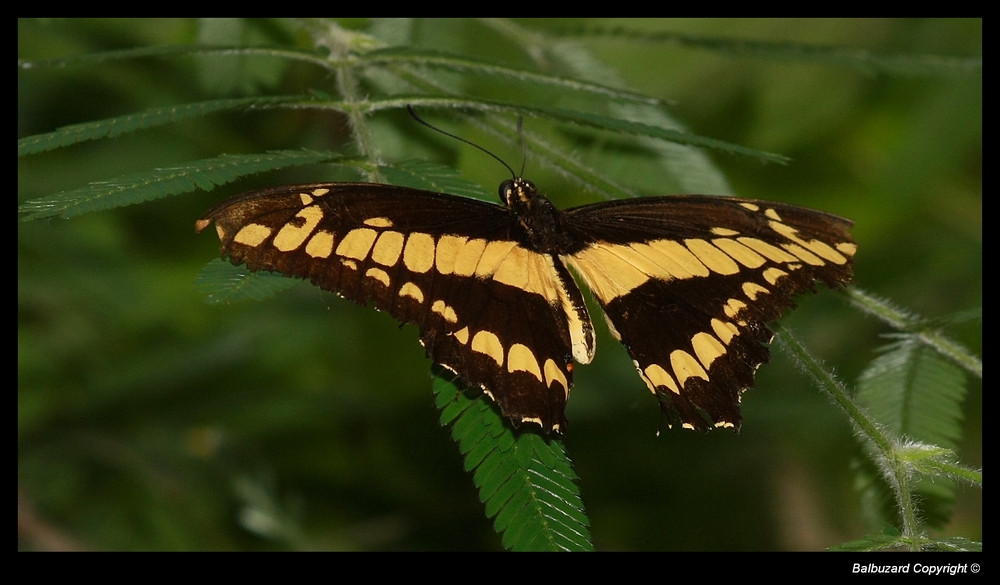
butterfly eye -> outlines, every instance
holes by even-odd
[[[515,184],[513,180],[505,180],[500,184],[499,191],[499,197],[501,202],[506,205],[510,206],[510,197],[514,189]]]

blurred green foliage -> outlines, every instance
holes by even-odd
[[[193,221],[214,203],[240,191],[288,183],[357,178],[308,167],[265,175],[206,192],[76,217],[18,224],[18,450],[19,548],[148,550],[363,549],[500,549],[447,430],[438,425],[428,370],[415,330],[306,284],[268,301],[209,306],[192,283],[202,267],[219,253],[212,234],[193,235]],[[584,50],[632,91],[672,101],[666,109],[696,134],[792,157],[788,166],[710,152],[735,194],[823,209],[855,220],[858,284],[926,317],[948,319],[982,304],[982,71],[929,67],[938,60],[982,56],[981,20],[728,20],[591,22],[558,20],[517,22],[439,21],[353,21],[341,24],[380,39],[535,70],[546,66],[504,35],[533,33],[544,50]],[[658,409],[621,348],[602,331],[596,364],[577,369],[566,448],[575,464],[597,549],[705,550],[821,549],[868,532],[851,467],[862,455],[843,416],[777,351],[744,398],[745,421],[741,434],[665,432],[657,438]],[[180,56],[18,70],[18,137],[161,106],[228,97],[337,91],[326,70],[270,57]],[[18,159],[18,198],[20,202],[117,176],[230,153],[302,148],[341,149],[350,144],[345,117],[301,108],[212,115]],[[198,43],[310,47],[309,23],[262,20],[46,20],[18,21],[18,58],[33,60],[136,47]],[[850,384],[875,356],[887,327],[848,308],[842,297],[823,290],[782,322]],[[507,172],[477,151],[428,134],[396,110],[372,118],[382,155],[390,159],[416,157],[446,162],[492,192]],[[564,127],[553,132],[626,187],[648,195],[673,192],[653,171],[649,152],[627,141]],[[859,61],[785,50],[770,54],[732,43],[698,43],[672,35],[656,40],[592,32],[595,25],[652,33],[836,47],[850,54],[933,57],[918,67],[859,65]],[[971,380],[958,452],[965,465],[982,466],[982,382]],[[526,174],[561,207],[600,200],[533,161],[530,142]],[[518,84],[451,72],[441,74],[469,94],[529,104],[550,96],[518,95]],[[981,491],[962,488],[945,535],[982,539]],[[981,350],[981,317],[949,322],[944,331],[979,355]],[[518,165],[519,149],[451,121],[457,131]],[[528,132],[549,123],[528,118]]]

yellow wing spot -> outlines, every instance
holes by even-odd
[[[686,239],[685,244],[690,251],[706,266],[714,272],[725,275],[731,275],[739,272],[739,266],[728,255],[705,240],[697,239]]]
[[[485,250],[487,243],[485,239],[474,239],[466,241],[462,248],[458,252],[455,259],[453,269],[456,275],[468,277],[476,274],[476,269]]]
[[[553,382],[556,382],[562,386],[567,400],[569,395],[569,384],[565,375],[553,359],[547,359],[543,368],[545,379],[545,383],[548,388],[552,387]]]
[[[713,424],[717,428],[735,428],[735,425],[733,423],[726,421],[720,421]]]
[[[469,330],[467,326],[461,329],[450,334],[453,336],[463,345],[467,344],[469,339]]]
[[[769,284],[774,285],[782,278],[789,275],[788,273],[780,269],[774,267],[766,269],[763,273],[763,277]]]
[[[839,265],[846,264],[848,260],[833,247],[819,240],[811,240],[808,245],[807,248],[819,256],[828,261]]]
[[[774,262],[783,263],[788,263],[797,261],[796,257],[768,243],[756,238],[744,237],[738,239],[739,242],[770,260]]]
[[[681,279],[696,277],[705,277],[711,274],[709,270],[699,259],[680,243],[672,240],[657,240],[649,243],[650,247],[662,256],[662,265],[675,277]]]
[[[334,234],[325,230],[318,230],[310,239],[305,248],[305,252],[312,257],[317,258],[329,258],[333,250]]]
[[[438,272],[446,275],[450,274],[454,271],[456,259],[465,245],[467,238],[459,236],[448,235],[444,235],[437,241],[436,252],[435,265]]]
[[[574,304],[563,284],[556,276],[555,259],[546,255],[544,267],[539,269],[545,273],[539,275],[538,279],[544,281],[553,291],[545,295],[551,305],[555,306],[557,301],[566,317],[571,340],[571,348],[573,357],[578,363],[587,364],[592,361],[595,351],[595,342],[592,323],[585,303],[578,307]],[[617,333],[609,324],[613,334]]]
[[[359,270],[358,269],[358,264],[353,260],[345,258],[340,259],[342,265],[355,271]]]
[[[375,230],[364,228],[357,228],[348,232],[341,241],[336,250],[338,256],[360,260],[365,260],[378,234]]]
[[[394,266],[400,259],[402,252],[405,238],[402,233],[395,231],[385,231],[378,236],[372,251],[372,260],[385,266]]]
[[[519,246],[514,246],[497,268],[493,276],[495,281],[519,288],[524,291],[542,296],[552,307],[560,303],[563,298],[569,296],[556,289],[559,285],[554,275],[555,271],[553,261],[550,256],[533,252]]]
[[[783,220],[774,208],[769,208],[765,211],[765,215],[769,218],[779,222]]]
[[[729,228],[721,227],[714,227],[710,230],[713,235],[728,237],[739,235],[738,231]]]
[[[663,280],[682,279],[693,277],[687,270],[672,257],[646,243],[634,243],[627,246],[616,246],[613,250],[624,260],[645,273],[647,277]]]
[[[637,371],[641,378],[645,383],[650,392],[656,395],[656,388],[655,384],[651,381],[640,365],[637,360],[633,359],[633,363]]]
[[[306,206],[311,205],[314,201],[313,197],[308,194],[304,193],[299,194],[301,205]]]
[[[644,380],[652,393],[656,396],[658,387],[665,387],[675,394],[680,395],[680,388],[677,382],[663,367],[657,364],[652,364],[643,371],[637,362],[634,362],[641,376]]]
[[[364,224],[373,227],[382,228],[393,227],[393,222],[389,218],[383,217],[375,217],[369,218],[363,221]]]
[[[406,296],[414,299],[419,303],[423,303],[425,298],[421,289],[415,284],[411,282],[408,282],[403,284],[398,293],[398,296],[402,297]]]
[[[529,270],[533,259],[529,257],[530,253],[519,246],[514,246],[509,251],[497,267],[493,275],[493,280],[527,291],[529,287]]]
[[[857,245],[853,243],[848,242],[844,242],[836,245],[837,250],[849,256],[853,257],[855,254],[857,249]]]
[[[369,268],[366,272],[366,276],[382,283],[387,287],[391,286],[390,285],[390,278],[388,274],[384,271],[380,269],[376,268]]]
[[[825,264],[823,260],[797,244],[782,244],[782,248],[783,248],[801,260],[808,264],[816,266],[821,266]]]
[[[312,195],[315,197],[321,197],[325,195],[330,192],[330,189],[326,188],[317,188],[312,191]]]
[[[273,244],[279,251],[288,252],[299,248],[312,233],[323,217],[323,211],[317,206],[310,206],[299,211],[293,219],[285,224],[278,232],[273,240]]]
[[[637,243],[629,245],[610,246],[609,251],[617,256],[623,261],[630,265],[648,278],[655,278],[669,281],[673,277],[668,267],[662,262],[663,256],[647,244]]]
[[[663,280],[692,278],[692,276],[682,265],[669,255],[647,243],[634,243],[630,245],[609,247],[609,251],[615,254],[623,261],[635,268],[647,278],[655,278]],[[612,274],[608,273],[605,277],[614,279]]]
[[[755,212],[760,210],[759,206],[755,204],[751,203],[744,202],[739,205],[749,210]]]
[[[539,382],[543,382],[543,378],[538,361],[532,351],[527,346],[520,344],[513,344],[508,352],[507,361],[508,372],[523,371],[530,373],[537,378]]]
[[[403,260],[407,269],[417,273],[425,273],[429,271],[433,265],[435,254],[435,245],[433,237],[425,233],[413,233],[408,236],[405,244],[403,255]]]
[[[475,271],[476,276],[482,278],[491,277],[496,271],[500,264],[507,256],[511,249],[518,245],[513,241],[493,241],[488,243],[480,257],[477,265]]]
[[[790,226],[773,220],[770,224],[773,229],[790,240],[804,247],[811,252],[828,261],[838,264],[844,264],[848,261],[841,253],[826,243],[819,240],[805,240],[799,237],[796,229]],[[813,264],[804,258],[802,259],[811,264]]]
[[[561,303],[565,310],[569,320],[571,335],[574,345],[579,341],[579,337],[576,333],[582,333],[582,328],[579,332],[573,329],[582,327],[578,316],[562,284],[556,275],[555,260],[551,255],[534,253],[530,251],[522,249],[526,258],[528,279],[526,290],[542,296],[553,307]],[[589,361],[580,363],[589,363]]]
[[[570,263],[583,275],[594,294],[603,302],[607,303],[630,292],[647,281],[649,277],[614,251],[608,246],[598,244],[570,256]]]
[[[499,339],[495,334],[487,331],[479,331],[474,335],[471,345],[471,349],[476,352],[486,355],[496,361],[498,366],[502,366],[504,358],[504,351]]]
[[[746,246],[734,240],[725,238],[711,240],[713,244],[741,264],[749,268],[757,268],[767,262],[765,258]]]
[[[458,320],[457,314],[453,308],[441,300],[438,300],[433,303],[431,308],[433,312],[440,314],[448,323],[456,323]]]
[[[274,232],[270,227],[259,224],[251,223],[242,227],[233,238],[235,242],[252,247],[257,247],[269,237]],[[222,227],[218,228],[219,234],[222,239]]]
[[[723,309],[725,314],[729,317],[735,319],[742,310],[746,308],[747,305],[738,299],[730,298],[727,302]]]
[[[531,423],[536,424],[543,427],[541,418],[535,417],[522,416],[520,423]],[[557,425],[553,427],[555,429]]]
[[[708,374],[702,367],[700,363],[690,354],[682,350],[674,350],[670,356],[671,366],[680,386],[683,387],[687,379],[694,377],[699,377],[707,381],[709,380]]]
[[[758,296],[762,294],[770,294],[769,290],[762,286],[752,282],[746,282],[742,285],[742,289],[745,295],[752,301],[756,301]]]
[[[733,337],[739,335],[739,331],[737,327],[731,323],[717,319],[712,319],[711,324],[712,328],[716,335],[725,345],[729,345]]]
[[[691,342],[695,353],[698,359],[707,371],[715,360],[726,353],[726,348],[713,336],[706,332],[702,332],[693,336]]]

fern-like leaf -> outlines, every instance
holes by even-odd
[[[18,212],[28,214],[20,220],[25,221],[57,216],[68,218],[93,212],[142,203],[199,189],[207,191],[250,174],[309,164],[337,162],[347,165],[352,162],[335,153],[304,150],[286,150],[250,155],[227,155],[193,162],[187,165],[122,176],[106,181],[91,183],[83,188],[60,192],[51,196],[28,201],[18,207]]]
[[[395,47],[389,47],[368,52],[356,61],[360,64],[383,65],[391,64],[395,65],[402,64],[422,67],[427,66],[436,67],[456,72],[467,72],[490,76],[499,76],[530,84],[547,85],[566,90],[608,97],[623,101],[642,103],[650,105],[661,105],[661,100],[648,96],[583,80],[543,74],[525,69],[518,69],[502,66],[463,56],[452,55],[442,52]]]
[[[262,109],[308,103],[308,96],[275,96],[232,99],[224,99],[153,108],[137,113],[62,127],[52,132],[28,136],[18,140],[18,156],[40,153],[90,140],[115,137],[127,133],[150,128],[223,111]]]
[[[731,55],[748,55],[767,59],[833,65],[857,69],[870,73],[881,73],[910,76],[936,76],[980,73],[982,69],[982,57],[956,57],[940,55],[917,55],[880,53],[866,50],[805,43],[744,40],[669,32],[650,32],[618,27],[596,27],[587,25],[561,32],[563,36],[599,37],[618,38],[676,45],[710,50]]]
[[[884,348],[885,353],[873,361],[859,379],[857,399],[867,407],[874,417],[896,434],[951,449],[955,448],[961,432],[961,405],[966,393],[965,378],[961,370],[912,337],[906,337],[901,341]]]
[[[422,160],[406,160],[393,164],[379,167],[382,175],[389,184],[404,186],[441,193],[445,193],[496,202],[496,196],[488,193],[478,184],[463,177],[459,172],[452,168]]]
[[[280,274],[266,271],[251,272],[244,266],[236,266],[219,258],[210,261],[202,270],[196,278],[195,283],[196,288],[207,295],[206,302],[213,304],[246,300],[261,300],[273,297],[278,293],[295,286],[301,281],[287,278]]]
[[[560,442],[543,438],[530,430],[516,431],[510,428],[492,405],[483,398],[472,399],[461,392],[454,379],[441,371],[433,384],[442,425],[452,424],[452,435],[464,457],[466,469],[472,472],[488,517],[495,517],[494,526],[506,548],[516,551],[584,551],[593,550],[587,517],[575,482],[577,478]]]
[[[885,349],[885,353],[873,361],[859,379],[857,400],[893,434],[950,450],[955,448],[961,433],[961,406],[966,394],[965,376],[961,370],[935,351],[910,335]],[[918,481],[915,491],[921,496],[923,512],[928,525],[940,527],[947,521],[955,495],[956,482],[946,477],[935,477]]]
[[[512,113],[535,118],[539,118],[626,135],[659,139],[677,144],[699,147],[756,158],[764,162],[785,164],[791,160],[785,156],[749,148],[743,146],[666,127],[564,108],[532,107],[480,99],[407,96],[369,104],[370,110],[395,108],[401,104],[417,106],[424,108],[462,109]]]

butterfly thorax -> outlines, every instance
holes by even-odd
[[[555,255],[562,254],[576,247],[577,242],[562,227],[562,213],[547,198],[540,194],[532,182],[520,178],[504,181],[499,189],[501,199],[516,216],[528,243],[537,251]]]

